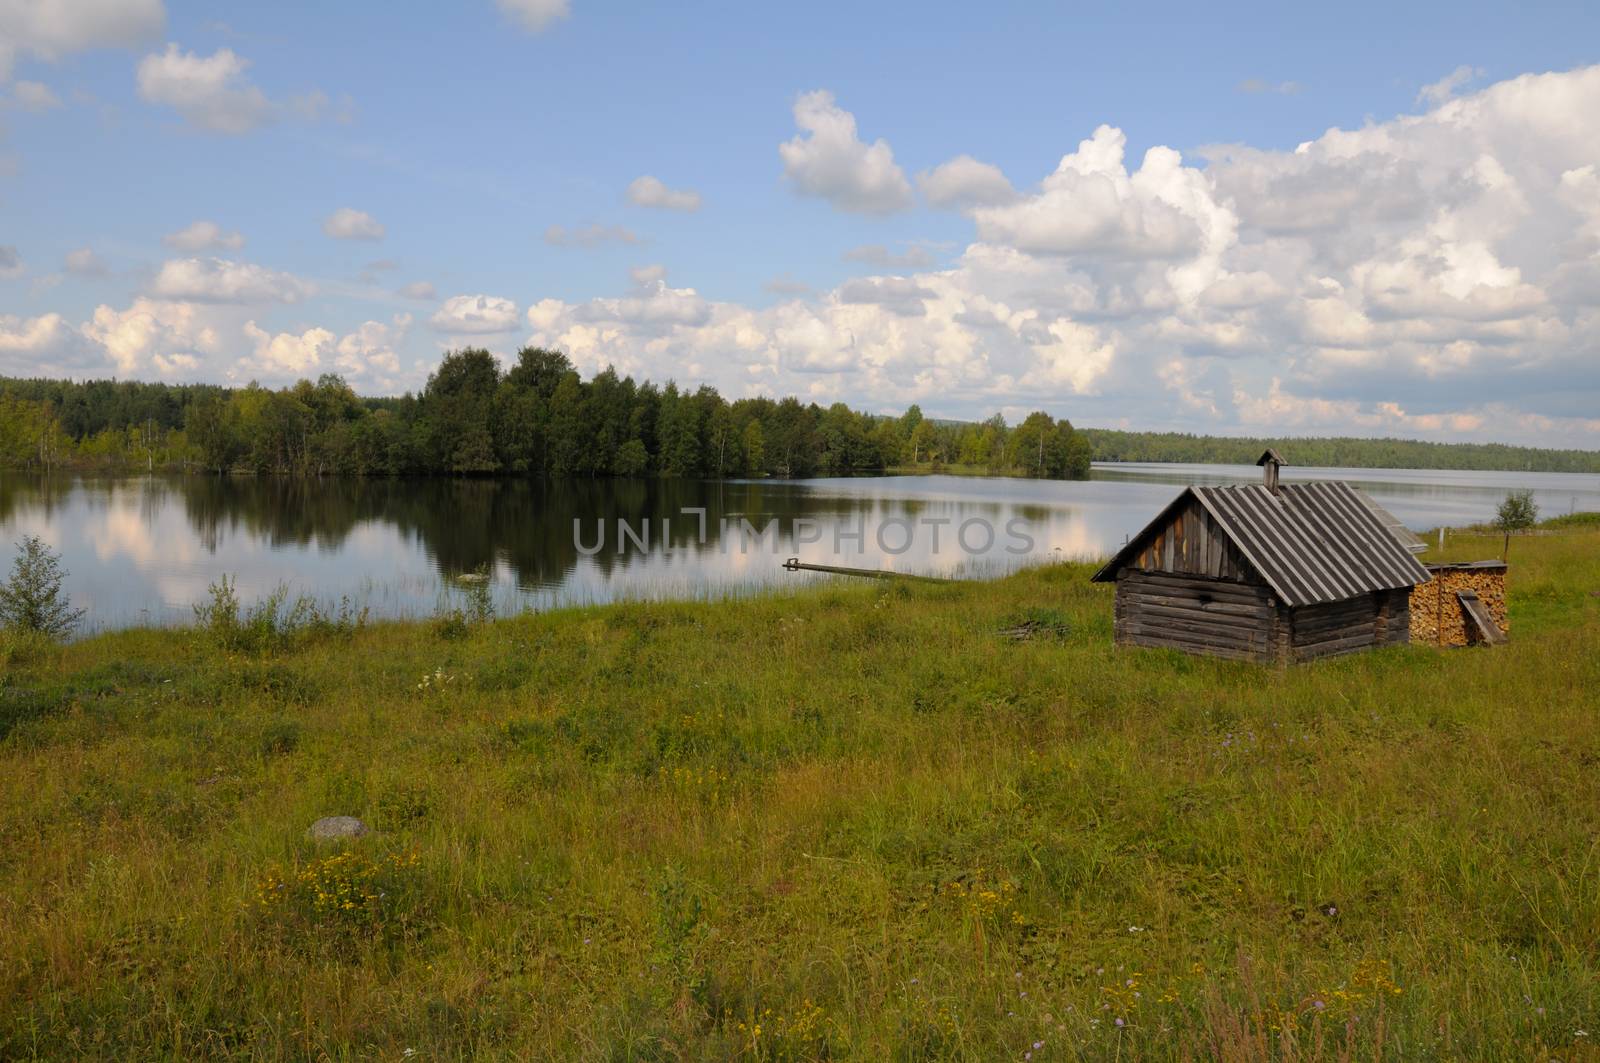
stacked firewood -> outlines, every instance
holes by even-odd
[[[1478,564],[1462,566],[1442,565],[1429,567],[1434,579],[1413,589],[1410,599],[1410,640],[1415,644],[1451,646],[1462,646],[1477,641],[1456,594],[1468,589],[1476,593],[1502,632],[1509,632],[1505,593],[1506,567],[1500,564]]]

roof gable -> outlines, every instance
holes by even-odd
[[[1429,580],[1428,571],[1409,554],[1346,482],[1319,482],[1280,486],[1276,494],[1261,485],[1188,488],[1093,577],[1096,581],[1109,581],[1141,551],[1145,539],[1163,529],[1191,498],[1198,503],[1285,605],[1294,606],[1343,600],[1371,592],[1412,586]]]

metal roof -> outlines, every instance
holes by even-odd
[[[1403,588],[1427,582],[1432,576],[1396,539],[1349,484],[1341,482],[1316,482],[1280,486],[1275,494],[1262,485],[1189,488],[1096,574],[1095,580],[1112,580],[1128,558],[1137,555],[1146,536],[1162,527],[1184,497],[1192,497],[1200,503],[1284,605],[1295,606],[1340,601],[1376,591]]]
[[[1404,549],[1415,555],[1426,551],[1427,545],[1422,539],[1408,529],[1400,520],[1379,504],[1364,491],[1356,487],[1354,490],[1357,497],[1364,502],[1377,518]]]

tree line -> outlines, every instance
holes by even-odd
[[[710,386],[691,390],[636,381],[609,368],[584,380],[563,353],[530,346],[507,368],[481,348],[450,352],[419,393],[380,398],[359,396],[337,375],[278,389],[100,380],[0,379],[0,467],[34,469],[240,471],[301,476],[507,474],[555,477],[582,476],[799,477],[891,471],[955,471],[1061,478],[1086,477],[1091,457],[1097,461],[1250,464],[1270,445],[1300,466],[1580,472],[1600,473],[1600,453],[1482,443],[1439,443],[1400,439],[1236,437],[1076,428],[1039,411],[1012,427],[999,415],[982,422],[935,421],[913,406],[898,418],[866,414],[837,403],[825,408],[793,398],[726,400]]]
[[[450,351],[419,393],[393,398],[361,398],[337,375],[273,390],[254,383],[242,388],[133,382],[0,379],[0,466],[40,469],[177,469],[307,476],[508,474],[549,477],[645,476],[790,478],[954,467],[990,473],[1060,478],[1088,476],[1090,444],[1069,422],[1038,411],[1011,427],[999,415],[981,423],[934,421],[914,405],[899,417],[868,415],[838,402],[826,408],[791,397],[727,400],[708,385],[692,390],[637,381],[608,368],[584,380],[562,352],[528,346],[507,369],[485,349]]]
[[[1095,461],[1253,464],[1267,447],[1277,448],[1291,464],[1316,467],[1444,469],[1600,473],[1600,452],[1572,449],[1552,449],[1512,446],[1498,443],[1443,443],[1387,438],[1319,437],[1218,437],[1165,432],[1140,432],[1085,428],[1080,432],[1090,441]]]

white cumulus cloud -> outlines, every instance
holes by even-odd
[[[347,207],[343,207],[333,212],[323,223],[322,228],[325,235],[337,239],[374,241],[383,239],[386,234],[386,227],[368,213]]]
[[[855,248],[848,257],[893,273],[857,278],[818,293],[784,282],[780,304],[761,309],[706,298],[655,270],[637,274],[629,295],[572,302],[542,298],[526,312],[532,341],[562,347],[583,367],[715,383],[730,395],[781,394],[872,402],[890,409],[915,400],[955,415],[1048,407],[1080,421],[1205,430],[1489,437],[1551,445],[1600,446],[1600,361],[1600,66],[1558,74],[1529,75],[1446,100],[1427,113],[1326,132],[1289,152],[1232,145],[1204,149],[1204,168],[1159,145],[1129,168],[1122,131],[1104,125],[1066,154],[1055,171],[1011,201],[972,208],[975,239],[943,268],[908,263],[881,244]]]
[[[555,21],[567,17],[570,13],[569,0],[496,0],[497,5],[505,15],[517,22],[530,32],[537,33],[544,31]]]
[[[181,50],[177,44],[170,42],[164,52],[146,56],[137,67],[137,83],[140,96],[148,102],[173,107],[192,125],[206,131],[228,134],[245,133],[273,120],[274,107],[261,90],[249,82],[245,75],[249,62],[224,46],[208,57]]]
[[[97,345],[117,372],[126,375],[152,369],[164,375],[180,369],[200,366],[204,357],[220,353],[222,344],[218,327],[202,308],[183,302],[138,298],[125,311],[103,304],[97,307],[91,319],[82,326],[82,334]]]
[[[1432,106],[1439,105],[1447,101],[1466,85],[1483,76],[1484,70],[1463,64],[1459,66],[1439,80],[1424,86],[1418,91],[1417,103]]]
[[[979,235],[987,240],[1038,253],[1111,255],[1138,258],[1177,258],[1193,255],[1209,244],[1231,242],[1235,223],[1231,210],[1213,195],[1208,178],[1199,170],[1183,166],[1180,154],[1167,147],[1151,148],[1137,171],[1130,174],[1124,165],[1125,134],[1104,124],[1061,161],[1056,171],[1042,182],[1040,191],[1011,205],[982,208],[975,212]]]
[[[159,36],[165,24],[166,13],[162,0],[0,0],[0,81],[6,78],[17,55],[29,55],[51,61],[73,53],[100,48],[135,47]]]
[[[509,331],[518,325],[518,308],[512,300],[488,295],[459,295],[447,299],[437,312],[429,319],[430,326],[439,332],[454,335],[494,334]]]
[[[209,250],[238,250],[244,246],[245,239],[238,231],[226,231],[214,221],[198,220],[183,229],[163,236],[162,243],[171,249],[189,252]]]
[[[671,189],[655,176],[643,175],[630,182],[626,192],[627,198],[634,205],[651,208],[689,212],[697,211],[701,205],[701,195],[696,191],[685,189]]]
[[[778,147],[786,176],[800,195],[825,199],[840,210],[868,214],[888,214],[911,207],[913,199],[910,183],[895,160],[889,144],[881,138],[869,145],[858,138],[855,116],[837,105],[831,92],[820,90],[802,94],[793,106],[794,119],[801,132]]]
[[[325,328],[313,327],[298,334],[287,332],[272,334],[261,328],[252,320],[245,323],[244,334],[254,345],[252,367],[269,373],[300,376],[309,374],[321,365],[323,354],[333,351],[336,340],[334,334]]]
[[[64,260],[64,267],[67,273],[88,277],[103,277],[109,272],[106,264],[92,248],[87,246],[68,252]]]
[[[241,304],[278,302],[293,303],[310,295],[315,290],[312,285],[290,274],[253,264],[213,258],[168,259],[161,267],[151,286],[151,294],[164,299]]]
[[[405,337],[413,320],[410,314],[397,314],[389,323],[369,320],[337,341],[336,367],[352,381],[370,380],[392,390],[400,372],[400,361],[395,349]]]
[[[88,344],[78,330],[74,329],[61,314],[52,312],[29,318],[0,313],[0,373],[23,376],[71,374],[92,359]]]
[[[61,100],[49,87],[39,82],[20,80],[14,84],[12,91],[12,101],[15,106],[30,112],[37,113],[61,107]]]
[[[961,210],[984,206],[994,206],[1009,203],[1017,197],[1010,182],[998,167],[978,160],[968,155],[960,155],[927,172],[918,174],[917,182],[929,204],[935,207]]]

